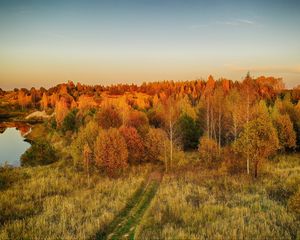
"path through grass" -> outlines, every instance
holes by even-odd
[[[141,186],[137,191],[124,209],[115,219],[109,226],[105,231],[97,234],[96,239],[108,239],[112,240],[123,239],[134,239],[134,234],[136,227],[139,223],[144,213],[148,207],[158,188],[162,178],[162,174],[159,172],[154,172],[150,174],[150,175],[146,183]]]

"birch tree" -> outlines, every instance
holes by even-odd
[[[165,124],[165,128],[168,135],[169,141],[169,152],[170,160],[169,167],[171,170],[173,162],[174,145],[178,144],[178,133],[177,133],[175,128],[175,124],[177,120],[180,115],[180,110],[178,106],[178,101],[173,97],[175,96],[170,96],[166,103],[165,105],[164,103],[164,111],[165,117],[164,115]]]

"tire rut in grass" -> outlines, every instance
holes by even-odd
[[[138,189],[134,195],[129,201],[127,205],[109,226],[105,231],[96,235],[96,239],[108,239],[112,240],[123,239],[134,239],[134,235],[136,227],[139,223],[143,215],[150,204],[151,201],[155,195],[160,183],[162,178],[162,174],[158,172],[153,172],[149,177],[146,184],[144,184]]]

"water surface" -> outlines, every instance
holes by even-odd
[[[23,137],[24,133],[23,134],[22,130],[17,130],[16,127],[9,127],[5,129],[3,129],[0,133],[0,165],[4,165],[6,163],[9,165],[16,166],[20,166],[20,158],[23,153],[31,146],[28,142],[24,141],[25,138]]]

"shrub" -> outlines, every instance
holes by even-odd
[[[38,142],[34,142],[30,148],[26,150],[26,151],[21,157],[21,165],[24,166],[30,166],[45,165],[50,164],[56,161],[58,157],[57,156],[55,150],[49,143],[41,141],[36,141]]]
[[[179,170],[183,167],[189,164],[188,160],[186,158],[183,150],[176,146],[173,146],[173,162],[171,163],[170,168],[177,168]],[[170,162],[169,153],[168,155],[168,159]],[[169,147],[168,148],[169,150]]]
[[[4,189],[10,185],[13,180],[14,179],[20,177],[16,174],[12,173],[11,169],[12,167],[8,165],[2,165],[4,166],[0,166],[0,190]]]
[[[208,168],[214,168],[219,167],[221,161],[218,153],[218,144],[214,140],[209,138],[205,136],[205,137],[200,138],[198,150],[200,159],[203,165]]]
[[[286,177],[285,181],[280,181],[278,178],[278,181],[274,183],[273,183],[267,187],[267,191],[270,198],[274,200],[278,201],[286,205],[287,204],[290,197],[294,195],[298,191],[300,182],[300,180],[298,176],[288,176],[290,177]]]
[[[113,175],[127,166],[128,156],[128,152],[125,140],[124,139],[118,130],[119,129],[111,128],[107,130],[100,131],[95,143],[95,148],[94,152],[95,158],[95,163],[99,168],[103,168],[107,171],[109,175]]]
[[[298,219],[300,220],[300,188],[297,193],[290,198],[288,202],[288,208],[291,212],[295,214]]]
[[[57,123],[55,118],[51,118],[50,122],[50,126],[52,129],[56,129],[57,127]]]
[[[241,173],[242,172],[246,170],[246,161],[243,161],[243,156],[240,154],[235,152],[234,149],[233,150],[231,146],[225,146],[222,153],[222,161],[223,161],[228,172],[228,173],[233,174]]]
[[[280,183],[273,184],[267,188],[267,190],[269,197],[273,200],[280,202],[284,204],[286,204],[288,199],[292,196],[293,192],[291,189],[287,188],[284,184],[280,182]]]

